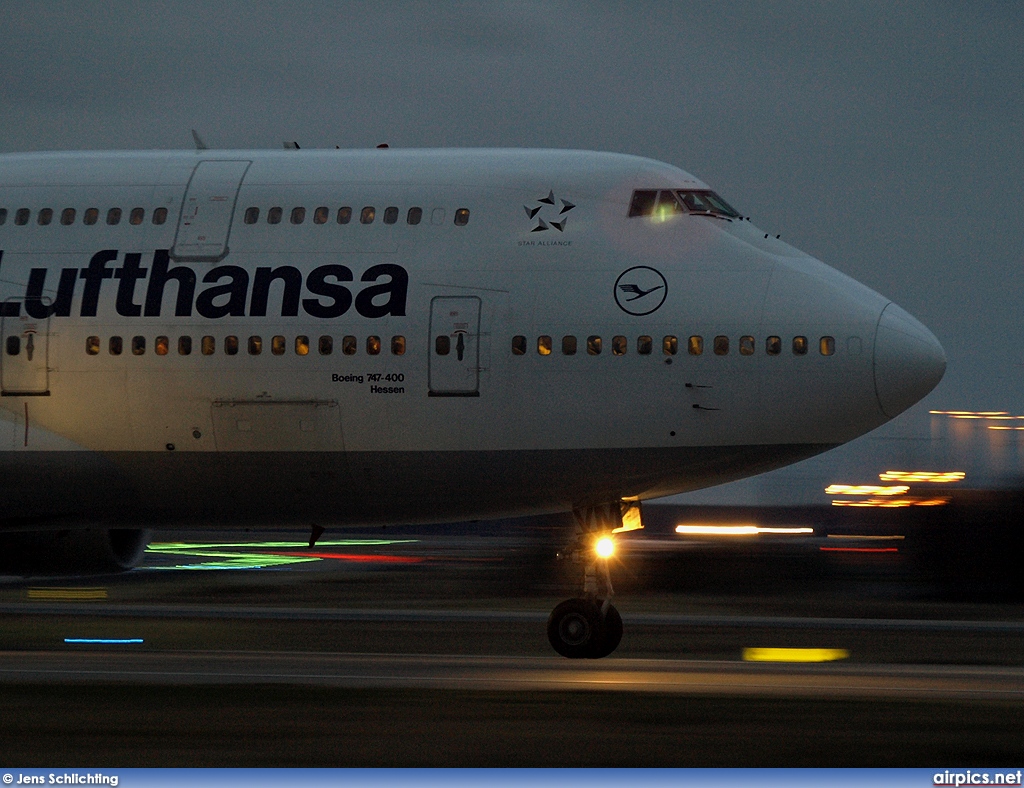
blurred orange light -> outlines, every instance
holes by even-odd
[[[889,496],[902,495],[909,491],[909,487],[905,485],[891,486],[859,485],[849,485],[833,484],[825,489],[825,493],[829,495],[880,495]]]
[[[957,471],[943,472],[911,471],[902,471],[890,470],[878,475],[881,481],[945,483],[962,481],[965,477],[965,473]]]
[[[676,533],[688,535],[731,536],[748,536],[760,534],[813,534],[813,528],[807,527],[761,527],[754,525],[722,525],[700,524],[683,524],[676,527]]]

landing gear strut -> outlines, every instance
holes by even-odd
[[[621,616],[610,601],[613,594],[608,562],[614,550],[611,533],[623,524],[619,503],[611,505],[574,510],[578,535],[566,552],[573,561],[582,565],[582,596],[564,601],[554,608],[548,620],[547,629],[548,639],[555,651],[568,658],[602,658],[612,653],[621,641],[623,629]]]

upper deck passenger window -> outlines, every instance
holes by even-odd
[[[468,224],[470,213],[469,209],[465,208],[460,208],[456,210],[454,217],[454,224],[457,226],[464,226]]]
[[[8,210],[4,208],[5,209],[0,209],[0,226],[6,223],[7,216],[8,214]]]
[[[269,208],[267,216],[267,220],[269,224],[276,224],[280,223],[283,215],[283,209],[278,206]]]
[[[95,225],[98,220],[99,212],[97,208],[89,208],[84,212],[83,221],[84,225]]]
[[[73,208],[66,208],[62,211],[60,220],[62,225],[68,226],[74,223],[76,216],[76,210]]]
[[[290,220],[291,224],[295,225],[299,225],[303,223],[305,219],[306,209],[303,207],[296,207],[292,209]]]
[[[351,221],[352,213],[351,207],[346,206],[338,209],[337,216],[337,224],[347,224]]]
[[[314,212],[314,223],[321,225],[327,223],[329,216],[329,209],[325,206],[320,206]]]
[[[106,219],[107,224],[112,226],[120,223],[122,215],[122,209],[118,208],[109,208]]]
[[[155,209],[152,215],[152,223],[155,225],[161,225],[166,222],[168,214],[168,209],[165,207],[160,207]]]
[[[144,219],[145,211],[142,207],[136,207],[131,210],[129,218],[130,224],[136,226],[142,224]]]
[[[413,207],[408,210],[407,217],[407,223],[410,225],[418,225],[421,221],[423,212],[421,207]]]
[[[260,208],[253,206],[247,208],[244,214],[244,224],[254,224],[258,221],[260,213]]]
[[[49,208],[44,208],[39,211],[37,218],[38,225],[44,226],[48,225],[52,222],[53,216],[53,209]]]
[[[15,218],[15,224],[21,226],[27,225],[30,217],[31,211],[27,208],[21,208],[16,211]]]
[[[399,209],[394,206],[389,206],[384,210],[383,220],[385,224],[394,224],[397,222],[399,214]]]

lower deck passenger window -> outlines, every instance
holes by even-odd
[[[331,355],[333,352],[333,337],[326,335],[322,335],[318,341],[318,351],[320,355]]]
[[[132,351],[133,355],[142,355],[145,353],[146,345],[146,339],[142,336],[136,336],[132,338]]]
[[[653,340],[651,336],[642,335],[637,338],[637,353],[641,355],[647,355],[651,354],[653,346]]]
[[[808,342],[806,336],[797,336],[793,338],[792,346],[793,354],[801,356],[806,355],[808,351]]]
[[[224,353],[231,356],[238,354],[239,345],[237,336],[225,336],[224,345]]]
[[[577,340],[575,336],[571,335],[567,335],[562,337],[561,346],[563,355],[575,355],[577,351]]]
[[[512,354],[520,356],[525,355],[527,343],[526,337],[522,335],[517,335],[512,338],[511,346]]]
[[[750,356],[754,354],[755,350],[755,344],[754,337],[750,336],[740,336],[739,350],[740,354],[746,356]]]
[[[587,351],[589,355],[600,355],[602,348],[602,341],[600,336],[589,336],[587,340]]]
[[[826,356],[832,356],[835,352],[835,339],[830,336],[825,336],[820,339],[819,347],[821,355]]]
[[[123,351],[123,341],[121,336],[111,336],[108,342],[108,351],[110,355],[117,356],[121,355]]]
[[[301,335],[296,337],[295,342],[295,351],[297,355],[304,356],[308,355],[309,351],[309,340],[308,336],[303,336]]]
[[[88,336],[86,343],[86,351],[88,355],[97,355],[99,352],[100,341],[98,336]],[[20,351],[20,337],[9,337],[7,343],[7,353],[10,355],[17,355]],[[12,345],[11,340],[17,340]]]
[[[714,338],[713,347],[715,355],[723,356],[729,354],[729,340],[728,336],[720,335]]]
[[[703,341],[703,337],[698,335],[693,335],[688,338],[687,346],[688,354],[691,355],[698,356],[702,355],[704,347]]]
[[[612,349],[613,355],[620,356],[625,355],[627,351],[628,342],[625,336],[618,335],[613,337],[612,342]]]
[[[782,347],[781,338],[777,336],[769,336],[766,340],[766,351],[767,355],[776,356],[780,355]]]
[[[203,336],[201,340],[201,353],[204,355],[213,355],[215,352],[215,338],[211,336]]]
[[[357,351],[357,341],[355,336],[347,335],[342,338],[342,351],[344,355],[349,356],[354,355]]]
[[[277,356],[284,355],[286,348],[286,341],[284,336],[278,335],[272,337],[271,348],[272,354]]]
[[[673,356],[677,354],[678,350],[678,337],[671,335],[665,335],[663,339],[662,347],[664,355]]]
[[[366,349],[368,355],[376,355],[380,354],[382,345],[379,336],[367,336]]]
[[[178,354],[184,356],[190,355],[192,351],[192,340],[191,336],[180,336],[178,342]]]
[[[436,337],[435,344],[435,351],[438,356],[447,356],[450,352],[451,346],[450,337],[447,335],[440,335]]]
[[[391,343],[391,354],[397,356],[401,356],[405,354],[406,348],[406,340],[404,336],[400,335],[392,336]]]
[[[167,355],[169,350],[169,340],[167,336],[158,336],[155,341],[154,346],[154,352],[158,355]]]

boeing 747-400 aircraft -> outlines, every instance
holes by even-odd
[[[4,531],[88,528],[115,563],[129,567],[144,547],[145,529],[238,524],[301,524],[313,530],[348,523],[425,523],[572,511],[579,529],[580,596],[557,606],[547,628],[554,649],[569,657],[603,657],[618,645],[622,625],[594,547],[598,538],[640,524],[639,502],[733,480],[794,462],[860,436],[908,408],[936,386],[946,368],[943,350],[931,332],[888,299],[760,230],[701,181],[674,166],[631,156],[576,151],[383,149],[366,151],[224,151],[18,154],[0,156],[0,460]]]

